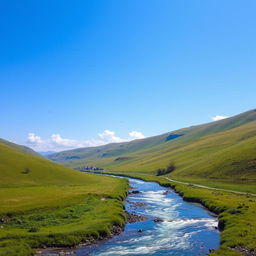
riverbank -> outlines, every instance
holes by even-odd
[[[129,188],[127,180],[108,177],[95,177],[95,183],[89,185],[51,186],[37,186],[29,188],[25,187],[21,188],[1,188],[0,192],[7,191],[8,198],[5,196],[2,201],[11,200],[11,196],[16,200],[12,208],[9,202],[7,211],[1,208],[0,220],[1,224],[0,241],[0,256],[28,256],[36,254],[34,248],[58,247],[69,248],[79,244],[93,242],[121,231],[125,224],[126,218],[123,203]],[[22,203],[23,208],[17,206]],[[38,198],[42,198],[38,204]],[[32,198],[29,202],[27,198]]]
[[[124,225],[119,226],[118,224],[118,226],[114,226],[111,228],[109,233],[106,233],[101,236],[96,238],[94,237],[89,238],[85,241],[82,243],[75,245],[75,247],[70,249],[61,247],[54,248],[48,247],[50,248],[38,248],[36,252],[35,256],[63,256],[74,255],[77,248],[89,246],[93,244],[96,244],[104,241],[105,240],[112,238],[114,236],[119,235],[122,231],[123,233]]]
[[[256,222],[255,218],[256,214],[256,201],[254,196],[247,194],[238,194],[230,192],[221,192],[214,190],[214,191],[204,188],[196,187],[190,184],[186,185],[178,183],[168,180],[163,177],[157,177],[149,175],[137,174],[128,175],[120,174],[123,176],[156,182],[163,186],[172,188],[186,201],[200,204],[218,216],[219,223],[218,227],[221,232],[221,244],[219,249],[211,251],[210,256],[242,256],[240,255],[248,256],[255,255],[256,251]]]
[[[214,248],[218,248],[219,244],[219,232],[216,230],[217,224],[216,218],[211,216],[205,209],[201,209],[198,205],[184,202],[181,197],[168,188],[161,186],[154,182],[144,182],[139,179],[130,179],[131,188],[125,201],[127,217],[125,230],[119,230],[116,236],[111,235],[107,237],[81,244],[73,249],[48,249],[40,250],[37,255],[41,256],[45,255],[49,256],[72,255],[82,256],[83,255],[120,255],[124,253],[130,255],[146,255],[149,253],[153,255],[177,255],[177,254],[186,256],[191,255],[204,255]]]
[[[155,255],[159,256],[172,255],[180,255],[184,256],[199,255],[206,255],[212,249],[219,248],[219,232],[216,228],[218,223],[216,218],[210,215],[207,210],[190,203],[184,202],[180,196],[175,193],[172,189],[163,187],[155,182],[148,182],[137,179],[129,179],[131,190],[125,202],[126,209],[129,213],[141,215],[145,217],[139,222],[132,221],[126,225],[124,232],[108,240],[93,246],[87,246],[76,250],[75,255],[77,256],[90,255],[107,256],[111,255],[115,256],[124,255]]]
[[[85,241],[84,242],[77,245],[73,248],[70,249],[61,247],[53,248],[38,248],[36,252],[35,256],[68,256],[73,255],[75,254],[75,250],[95,244],[98,244],[110,239],[113,237],[118,235],[124,231],[124,228],[125,224],[129,223],[133,223],[141,221],[145,221],[147,218],[143,216],[138,215],[125,212],[126,217],[126,221],[124,225],[120,225],[114,226],[111,228],[109,233],[106,233],[101,236],[97,238],[93,237],[89,238]]]

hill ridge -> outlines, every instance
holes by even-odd
[[[117,156],[122,156],[136,152],[140,152],[154,147],[161,146],[165,144],[175,144],[188,141],[219,132],[232,129],[240,126],[244,124],[256,121],[256,108],[238,115],[221,120],[204,124],[197,125],[184,128],[161,134],[161,135],[152,136],[144,139],[134,140],[129,142],[113,143],[107,144],[102,146],[81,148],[76,148],[78,149],[64,151],[53,154],[47,156],[50,160],[54,161],[59,162],[68,166],[76,166],[80,163],[89,161],[88,162],[92,159],[97,159]],[[169,140],[168,139],[171,135],[173,138]]]

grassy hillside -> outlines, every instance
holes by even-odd
[[[31,247],[54,246],[70,246],[84,241],[96,239],[101,236],[105,236],[110,233],[113,226],[124,226],[125,218],[121,199],[125,196],[127,189],[127,181],[108,177],[101,177],[77,172],[71,169],[49,161],[41,157],[29,154],[24,152],[23,148],[14,144],[0,141],[0,200],[1,204],[0,213],[0,255],[33,255]]]
[[[223,132],[208,136],[188,142],[184,142],[166,147],[158,148],[157,151],[145,150],[133,155],[128,155],[132,158],[116,164],[114,160],[107,162],[105,159],[98,162],[98,166],[103,166],[116,171],[135,172],[155,174],[155,170],[160,167],[166,167],[171,161],[177,168],[167,176],[180,180],[191,181],[196,183],[205,182],[215,184],[225,185],[222,183],[227,183],[225,187],[230,186],[235,183],[239,185],[237,189],[256,193],[256,121],[246,125]],[[234,184],[233,189],[236,189]]]
[[[80,164],[86,163],[90,161],[97,161],[101,159],[105,159],[113,157],[124,156],[128,154],[133,153],[139,152],[145,149],[156,151],[158,145],[160,148],[188,141],[219,132],[222,132],[251,122],[256,121],[256,109],[254,110],[248,111],[239,115],[222,120],[205,124],[181,129],[171,132],[166,133],[161,135],[133,141],[129,142],[121,143],[114,143],[102,146],[86,148],[80,148],[72,150],[65,151],[53,154],[47,156],[50,160],[62,163],[68,166],[77,166]]]
[[[217,256],[239,256],[255,255],[256,251],[255,235],[256,225],[255,219],[256,205],[255,196],[248,194],[244,194],[201,188],[191,183],[195,183],[217,188],[256,193],[256,110],[252,110],[236,116],[216,122],[182,129],[158,136],[132,142],[108,145],[101,147],[62,152],[51,156],[52,160],[76,167],[83,165],[89,165],[106,168],[114,172],[125,174],[151,181],[156,181],[163,185],[172,187],[187,200],[200,203],[219,216],[219,227],[221,231],[221,247],[210,255]],[[173,171],[161,177],[156,176],[156,169],[165,168],[171,163],[175,167]],[[178,182],[168,180],[168,178],[188,182],[188,184],[182,184]]]
[[[16,144],[0,138],[0,143],[3,144],[4,144],[11,147],[19,150],[26,153],[33,155],[39,156],[39,154],[30,148],[25,146]]]
[[[182,129],[169,133],[141,140],[134,141],[127,143],[119,143],[93,148],[80,149],[62,152],[50,156],[51,160],[57,161],[70,166],[77,167],[83,165],[90,165],[101,167],[120,172],[134,172],[155,174],[156,169],[166,167],[170,162],[174,163],[176,169],[168,175],[173,178],[186,181],[192,181],[198,183],[252,192],[256,192],[256,111],[252,110],[236,116],[216,122]],[[240,185],[235,187],[234,183]]]
[[[95,182],[94,177],[88,176],[81,173],[78,173],[73,170],[53,162],[47,160],[39,156],[34,156],[27,154],[15,147],[4,144],[0,142],[0,157],[1,155],[0,168],[1,174],[0,185],[1,187],[6,186],[16,186],[39,185],[60,185],[81,184]]]
[[[49,159],[74,167],[85,165],[92,165],[106,168],[115,172],[128,174],[174,186],[179,193],[190,200],[197,201],[219,214],[221,229],[225,229],[222,233],[222,244],[220,250],[212,255],[240,255],[239,250],[247,249],[256,250],[255,239],[255,199],[251,196],[212,191],[168,181],[162,177],[155,177],[156,169],[165,167],[171,162],[176,168],[167,177],[192,183],[204,184],[209,186],[256,193],[256,111],[252,110],[230,118],[216,122],[182,129],[157,136],[125,143],[118,143],[92,148],[84,148],[52,154]],[[106,177],[96,176],[79,172],[37,156],[26,153],[22,147],[0,140],[0,199],[1,203],[0,216],[0,255],[28,255],[32,254],[31,248],[43,246],[71,246],[82,242],[86,242],[110,234],[112,225],[123,226],[125,218],[121,200],[125,195],[127,188],[127,181]]]

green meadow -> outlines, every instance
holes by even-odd
[[[254,255],[256,250],[256,197],[252,194],[256,194],[256,110],[251,110],[236,116],[215,122],[186,128],[157,136],[125,143],[119,143],[93,148],[87,148],[62,152],[48,156],[52,160],[70,166],[75,167],[87,165],[100,167],[112,172],[159,182],[164,185],[173,187],[177,192],[187,200],[200,203],[218,215],[221,234],[221,248],[210,254],[215,256]],[[170,164],[173,168],[163,176],[156,176],[159,168],[165,171]],[[200,188],[194,185],[203,185],[220,190]],[[230,191],[244,192],[244,194],[234,193]],[[181,184],[177,182],[185,182],[189,184]],[[170,182],[167,178],[174,180]]]
[[[47,247],[70,247],[80,243],[93,241],[109,235],[114,227],[122,228],[124,226],[126,217],[124,213],[122,200],[126,197],[128,185],[126,180],[89,174],[81,173],[55,163],[53,163],[39,156],[29,154],[21,148],[11,146],[13,145],[1,140],[0,145],[1,160],[0,165],[1,176],[0,183],[0,200],[1,204],[0,213],[0,255],[6,256],[23,255],[33,255],[35,251],[32,248]]]
[[[172,187],[186,200],[199,203],[218,215],[221,234],[221,247],[210,255],[215,256],[225,256],[246,255],[245,252],[256,252],[256,197],[252,194],[256,194],[256,111],[252,110],[236,116],[216,122],[182,129],[157,136],[131,142],[110,144],[92,148],[83,148],[57,153],[49,156],[50,161],[38,155],[31,149],[2,140],[0,142],[0,153],[1,157],[0,166],[1,175],[0,184],[0,255],[6,256],[21,255],[34,255],[34,248],[47,247],[70,247],[84,242],[89,243],[108,236],[117,228],[122,228],[125,224],[125,215],[122,201],[125,197],[128,189],[128,184],[126,180],[75,171],[69,167],[93,166],[105,168],[107,171],[158,182],[163,185]],[[200,188],[195,185],[205,185],[218,190]],[[164,176],[157,176],[160,167]],[[231,191],[243,192],[244,194],[235,193]],[[172,167],[166,172],[170,163]]]
[[[177,180],[196,183],[221,188],[256,193],[256,111],[252,110],[236,116],[219,121],[197,126],[194,126],[157,136],[125,143],[118,143],[92,148],[85,148],[57,153],[49,156],[50,159],[68,166],[77,167],[85,165],[101,167],[113,171],[129,173],[144,173],[155,175],[157,169],[166,167],[172,162],[175,166],[175,170],[166,176]]]

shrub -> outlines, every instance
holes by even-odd
[[[26,168],[20,172],[23,174],[29,174],[30,173],[30,169],[28,168]]]
[[[28,231],[29,232],[39,232],[39,228],[35,227],[31,227]]]
[[[156,170],[156,176],[159,176],[167,174],[173,172],[176,168],[174,164],[175,163],[171,163],[165,168],[161,168]]]

